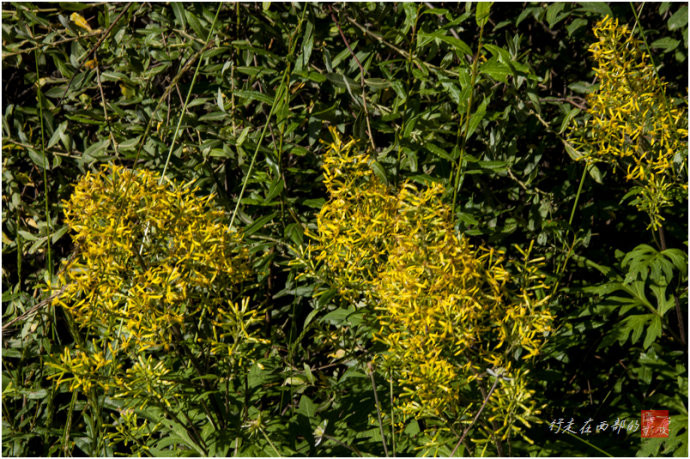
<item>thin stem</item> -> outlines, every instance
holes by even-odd
[[[170,147],[159,183],[160,185],[164,178],[171,155],[174,148],[177,137],[178,136],[182,120],[186,112],[189,100],[193,90],[202,61],[201,58],[197,61],[197,65],[185,100],[182,109],[170,146]],[[215,15],[204,46],[202,50],[206,48],[209,43],[215,28],[217,19],[222,5],[220,2]]]
[[[72,397],[69,406],[68,410],[68,414],[64,429],[64,434],[62,437],[62,447],[65,457],[70,456],[69,447],[69,436],[71,428],[72,421],[72,417],[74,409],[76,402],[78,391],[72,391]]]
[[[577,435],[573,434],[569,432],[564,432],[566,433],[572,437],[593,448],[599,452],[609,457],[613,457],[613,456],[604,450],[585,440]]]
[[[393,453],[393,457],[396,457],[396,448],[395,433],[394,410],[394,398],[393,385],[393,381],[392,368],[389,371],[389,381],[390,399],[391,409],[390,407],[391,425],[391,437]]]
[[[97,83],[101,97],[101,101],[103,109],[104,118],[108,127],[109,136],[116,154],[116,158],[119,158],[119,153],[116,141],[112,131],[112,128],[108,114],[106,106],[106,100],[103,89],[101,81],[101,77],[97,53],[94,54],[96,71],[97,75]]]
[[[685,332],[684,322],[679,299],[676,293],[674,293],[673,296],[674,297],[675,309],[677,317],[678,325],[680,336],[681,341],[684,346],[686,345],[686,341]],[[663,251],[667,249],[665,234],[663,226],[659,226],[658,231],[661,250]]]
[[[374,372],[372,366],[372,362],[367,363],[368,371],[370,378],[374,395],[379,427],[383,445],[385,456],[389,458],[389,455],[385,439],[383,424],[381,416],[381,410],[378,398],[374,376]]]
[[[351,48],[347,39],[341,28],[340,24],[330,5],[329,8],[331,13],[331,17],[338,29],[341,37],[351,55],[355,60],[360,70],[360,82],[362,93],[363,108],[367,125],[367,131],[372,148],[373,151],[376,151],[376,146],[373,137],[370,124],[368,106],[367,108],[364,72],[364,68],[356,55]]]
[[[335,437],[332,436],[327,434],[323,434],[323,437],[336,443],[348,449],[354,453],[359,457],[363,457],[363,454],[353,445],[349,445],[344,443]]]
[[[571,256],[577,240],[577,234],[573,233],[573,241],[570,245],[567,253],[562,265],[558,268],[556,273],[559,277],[554,286],[553,292],[554,296],[559,286],[560,280],[560,276],[564,271],[568,261]],[[572,225],[579,198],[583,188],[583,185],[589,166],[585,164],[581,177],[578,189],[573,206],[571,212],[568,223],[569,229]],[[565,249],[565,240],[564,245],[563,249]]]
[[[494,382],[490,390],[486,396],[480,408],[472,421],[469,426],[467,426],[462,435],[450,454],[450,458],[454,456],[458,448],[465,438],[469,431],[474,425],[478,419],[496,387],[499,381],[500,377],[496,377]]]
[[[469,97],[464,118],[464,127],[462,133],[460,148],[460,153],[455,170],[451,172],[451,176],[449,180],[453,187],[453,196],[451,209],[451,213],[454,214],[461,175],[466,145],[468,139],[469,123],[471,116],[471,111],[477,75],[477,68],[482,46],[483,34],[485,21],[481,21],[480,28],[477,51],[472,64]]]
[[[267,441],[273,449],[276,454],[277,458],[278,457],[282,456],[270,439],[263,429],[260,429],[261,432],[264,436]]]
[[[270,123],[277,106],[283,95],[283,91],[287,91],[287,87],[286,82],[288,81],[291,68],[290,59],[294,53],[294,45],[296,41],[292,40],[290,52],[288,56],[288,63],[279,87],[275,95],[272,105],[256,146],[248,171],[244,178],[242,186],[228,227],[232,228],[235,219],[250,176],[252,171],[261,145],[266,134],[267,129]],[[306,11],[307,4],[305,4],[303,11],[297,27],[293,36],[297,35],[301,29]]]
[[[51,221],[49,209],[49,198],[48,191],[47,170],[49,165],[45,149],[45,135],[44,128],[43,105],[43,97],[40,85],[39,60],[38,50],[34,51],[35,57],[37,96],[39,112],[41,139],[41,150],[44,162],[43,169],[44,192],[45,200],[45,209],[47,240],[47,259],[49,278],[50,283],[52,284],[53,278],[52,249],[51,241],[52,237]]]
[[[568,225],[571,226],[577,206],[583,187],[584,182],[589,166],[586,164],[583,170],[573,206],[569,219]]]

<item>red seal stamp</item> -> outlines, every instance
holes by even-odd
[[[663,438],[669,436],[669,417],[668,410],[641,410],[641,438]]]

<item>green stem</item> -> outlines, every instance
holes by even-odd
[[[390,406],[391,426],[391,438],[393,453],[393,457],[396,457],[396,448],[395,433],[394,410],[394,398],[393,383],[393,379],[392,368],[389,371],[389,382],[390,400],[391,408]]]
[[[560,282],[560,277],[565,268],[575,246],[577,238],[576,232],[573,230],[573,241],[570,246],[562,265],[558,268],[556,273],[558,277],[552,293],[555,297],[555,293],[558,289]],[[568,223],[569,228],[571,228],[575,213],[583,187],[583,186],[589,166],[586,164],[583,170],[573,206],[570,215]],[[563,249],[565,249],[565,240],[564,245]]]
[[[283,91],[287,92],[287,83],[289,80],[291,68],[290,59],[294,54],[296,40],[291,40],[290,48],[290,52],[287,59],[288,63],[279,87],[274,97],[268,116],[264,125],[251,160],[249,168],[244,178],[242,186],[230,221],[229,228],[232,228],[243,196],[250,176],[252,172],[256,159],[272,117],[280,100],[283,96]],[[307,6],[306,2],[303,11],[297,27],[293,36],[297,35],[301,29]]]
[[[163,181],[169,162],[180,128],[182,121],[187,109],[188,103],[194,87],[201,64],[202,60],[200,56],[185,100],[182,109],[173,137],[163,170],[159,183]],[[215,28],[217,19],[222,5],[222,3],[219,3],[211,28],[209,31],[205,44],[202,50],[207,47]]]
[[[584,182],[589,166],[585,164],[581,177],[578,189],[573,206],[569,219],[568,225],[571,227],[574,216],[579,200],[583,187]]]
[[[389,455],[385,439],[383,424],[381,416],[381,411],[380,404],[378,398],[374,376],[374,372],[373,367],[371,361],[367,365],[370,378],[374,395],[376,411],[377,411],[378,422],[384,451],[386,457],[389,457]]]
[[[409,45],[408,52],[406,55],[406,90],[407,96],[405,99],[403,107],[403,119],[401,123],[400,129],[396,130],[395,140],[397,152],[396,173],[395,180],[397,185],[399,180],[401,156],[401,140],[405,130],[407,122],[406,116],[408,107],[408,102],[413,95],[412,92],[412,83],[413,79],[412,72],[412,64],[414,60],[414,49],[416,42],[416,34],[419,17],[419,13],[421,10],[421,5],[419,5],[415,16],[415,21],[412,30],[412,34]]]
[[[64,434],[62,437],[62,449],[65,456],[66,457],[71,455],[69,451],[69,438],[71,427],[72,421],[72,417],[74,409],[76,402],[78,391],[73,391],[71,399],[68,410],[67,417],[64,429]]]
[[[641,36],[651,63],[653,72],[656,78],[660,80],[654,60],[648,44],[644,30],[640,22],[639,18],[638,13],[635,9],[631,1],[630,5],[636,20],[636,25],[639,25],[640,33]],[[661,94],[664,101],[664,106],[668,115],[670,119],[672,119],[669,104],[666,98],[665,89],[664,91],[662,87]],[[640,13],[645,4],[643,2],[640,8]]]
[[[263,429],[260,429],[261,432],[264,436],[267,441],[273,449],[276,454],[277,458],[278,457],[282,456],[270,439]]]
[[[591,447],[601,453],[609,457],[613,457],[613,456],[602,449],[585,440],[577,435],[573,434],[569,432],[565,432],[569,435],[574,438]]]
[[[49,209],[49,201],[47,175],[47,170],[49,165],[45,149],[45,135],[44,128],[43,105],[42,101],[43,97],[40,84],[39,59],[38,50],[35,50],[36,82],[40,124],[41,138],[41,150],[44,161],[43,174],[44,186],[45,208],[47,239],[47,259],[49,278],[50,283],[52,284],[53,276],[52,251],[51,241],[52,237],[51,221]]]
[[[476,83],[478,62],[481,52],[484,26],[484,22],[481,22],[477,51],[472,64],[469,98],[467,102],[466,112],[464,116],[464,127],[462,131],[460,146],[460,154],[454,171],[452,171],[449,180],[453,187],[453,196],[451,209],[451,213],[455,214],[455,209],[460,181],[465,150],[468,137],[469,123],[471,116],[471,110],[473,101],[474,87]],[[459,122],[459,127],[463,124]]]

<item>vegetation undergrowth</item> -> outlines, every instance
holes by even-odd
[[[666,3],[402,4],[15,3],[3,5],[3,241],[2,446],[4,455],[266,456],[465,455],[482,456],[687,455],[688,154],[687,137],[687,4]],[[642,410],[668,410],[668,434],[652,438]]]

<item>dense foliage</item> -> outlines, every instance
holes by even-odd
[[[3,455],[555,455],[687,455],[687,267],[687,4],[602,3],[508,4],[355,3],[341,4],[199,3],[3,3],[2,208],[3,243],[2,446]],[[641,439],[640,411],[669,410],[669,437]]]

